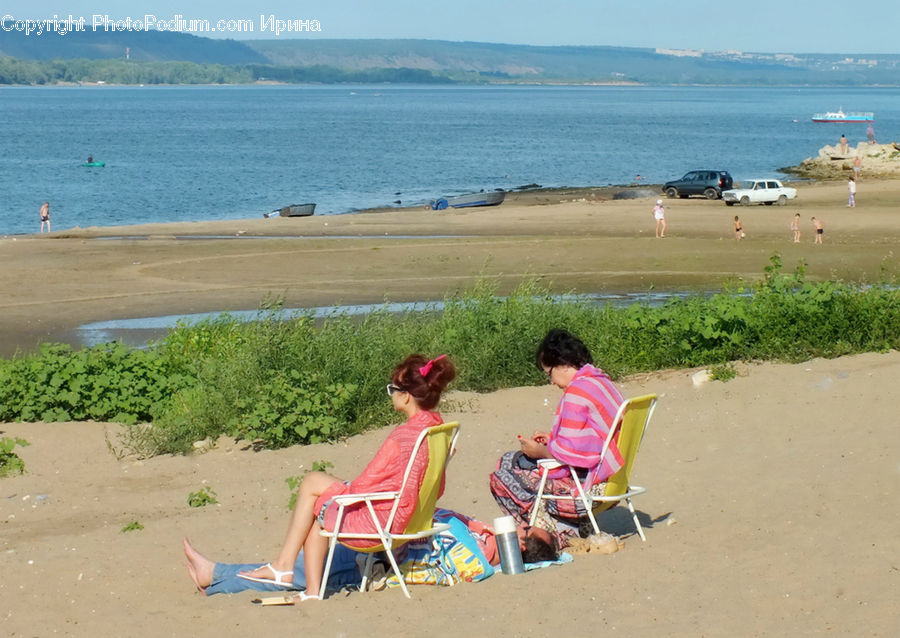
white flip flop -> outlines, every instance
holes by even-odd
[[[273,574],[275,578],[271,579],[250,576],[242,573],[237,574],[238,577],[249,581],[287,588],[293,588],[293,583],[283,579],[288,576],[293,577],[293,571],[282,571],[276,570],[269,562],[261,567],[263,568],[268,568]]]

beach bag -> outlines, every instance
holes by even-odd
[[[449,586],[459,581],[472,582],[483,580],[493,575],[494,570],[479,547],[477,542],[465,523],[446,510],[438,509],[435,514],[435,522],[450,524],[450,529],[429,539],[407,543],[407,557],[398,565],[405,583]],[[399,587],[399,580],[396,574],[391,574],[386,581],[389,587]]]

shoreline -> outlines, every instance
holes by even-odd
[[[773,254],[779,253],[788,273],[803,259],[810,280],[872,281],[900,274],[894,253],[900,234],[894,215],[900,204],[900,179],[861,180],[856,209],[847,209],[844,182],[798,184],[799,196],[787,206],[726,207],[722,202],[695,198],[665,200],[670,236],[655,240],[651,210],[659,193],[631,199],[612,199],[617,187],[527,192],[495,207],[425,211],[417,207],[360,214],[96,227],[0,239],[0,357],[34,349],[41,341],[56,341],[81,324],[107,320],[256,309],[264,299],[280,299],[286,308],[430,301],[464,290],[484,279],[503,295],[525,280],[537,278],[554,294],[700,290],[747,286],[760,279]],[[825,222],[825,246],[813,247],[810,215]],[[801,214],[802,244],[791,244],[789,226],[794,213]],[[732,218],[742,218],[748,239],[734,241]]]

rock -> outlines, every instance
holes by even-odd
[[[892,177],[900,177],[900,151],[891,144],[870,144],[862,142],[855,147],[849,148],[847,154],[841,154],[838,146],[827,145],[821,148],[815,158],[807,158],[797,166],[781,168],[780,171],[805,178],[820,179],[845,179],[851,173],[853,160],[858,156],[862,159],[862,176]]]
[[[692,383],[696,388],[710,381],[712,377],[709,371],[704,369],[699,371],[695,373],[691,376]]]
[[[626,190],[618,191],[613,195],[613,200],[634,199],[658,196],[661,196],[660,191],[649,188],[634,188]]]

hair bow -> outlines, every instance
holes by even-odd
[[[441,360],[446,358],[447,354],[443,354],[434,359],[429,360],[428,362],[419,368],[419,374],[424,378],[429,374],[432,369],[434,363]]]

